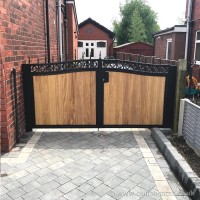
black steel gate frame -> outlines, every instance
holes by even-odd
[[[96,59],[90,59],[86,60],[77,60],[59,63],[37,64],[23,64],[22,66],[24,95],[25,115],[26,131],[30,131],[34,128],[100,128],[109,128],[120,127],[124,128],[133,127],[149,127],[147,128],[156,127],[170,128],[173,126],[174,110],[176,79],[177,68],[175,65],[165,64],[146,64],[139,62],[128,61],[111,59],[110,60]],[[35,120],[35,114],[33,80],[33,76],[53,75],[67,73],[78,72],[82,72],[84,71],[96,71],[96,125],[36,125]],[[104,109],[104,83],[109,81],[105,79],[109,79],[108,74],[109,71],[120,72],[149,76],[153,76],[166,77],[165,87],[164,102],[164,108],[163,125],[124,125],[103,125]]]

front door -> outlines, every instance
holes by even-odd
[[[94,58],[94,42],[88,42],[90,41],[84,43],[84,49],[85,51],[84,50],[85,57],[86,59],[93,58]]]

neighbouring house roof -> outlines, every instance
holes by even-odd
[[[130,42],[132,43],[127,43],[114,47],[115,49],[127,46],[134,44],[136,45],[139,44],[147,45],[152,47],[154,46],[148,43],[140,42]]]
[[[85,20],[79,24],[79,29],[85,25],[89,23],[90,23],[101,29],[105,32],[108,33],[111,38],[114,38],[115,37],[115,33],[111,31],[105,27],[94,20],[90,18],[89,18]]]
[[[186,33],[186,30],[187,26],[185,25],[175,25],[175,26],[168,28],[165,29],[152,34],[153,36],[153,37],[161,35],[164,35],[170,33],[176,33],[174,32],[180,33],[181,32]]]

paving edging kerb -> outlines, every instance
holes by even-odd
[[[163,133],[159,128],[152,128],[151,135],[157,145],[167,161],[175,174],[178,178],[179,180],[185,188],[190,196],[193,200],[200,200],[200,178],[193,171],[189,165],[183,157],[178,152],[168,139],[167,139]]]

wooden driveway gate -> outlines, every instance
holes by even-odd
[[[145,64],[137,62],[114,60],[85,60],[73,61],[65,63],[35,64],[26,64],[22,66],[23,70],[23,79],[25,103],[25,111],[27,131],[33,128],[62,127],[151,127],[155,126],[160,127],[171,127],[173,120],[173,110],[175,90],[176,66],[172,66],[168,64]]]

